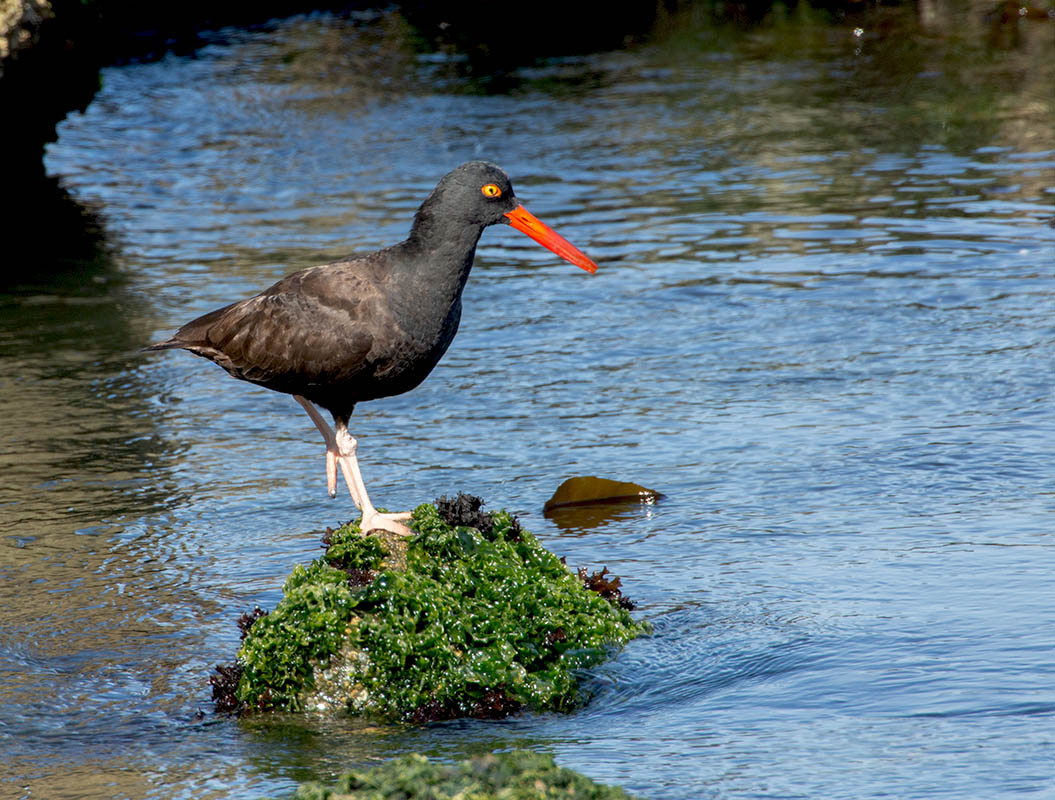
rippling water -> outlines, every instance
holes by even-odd
[[[20,797],[255,797],[412,749],[452,758],[514,745],[552,752],[560,763],[647,797],[999,797],[1053,793],[1055,507],[1052,344],[1055,340],[1055,153],[1051,24],[1024,24],[1016,47],[997,47],[972,8],[963,31],[883,11],[862,30],[804,19],[745,32],[680,17],[632,50],[550,61],[510,76],[508,93],[490,94],[442,58],[416,56],[397,16],[296,18],[253,33],[227,32],[195,55],[109,69],[89,110],[64,122],[46,165],[102,223],[111,249],[56,278],[42,264],[0,292],[0,412],[4,419],[0,500],[0,795]],[[401,509],[463,488],[512,511],[572,565],[610,566],[656,629],[590,678],[591,701],[580,713],[400,730],[313,719],[234,720],[212,716],[206,675],[238,647],[234,616],[255,604],[273,606],[287,572],[318,553],[317,531],[351,516],[350,500],[326,498],[321,442],[290,398],[236,383],[199,358],[134,352],[199,313],[253,293],[294,269],[394,242],[406,233],[413,210],[446,170],[472,157],[494,160],[509,170],[524,204],[603,265],[591,278],[505,227],[486,231],[466,296],[462,331],[438,370],[414,393],[361,406],[352,424],[374,500]],[[579,473],[635,481],[664,492],[667,500],[582,523],[543,519],[541,504],[564,478]]]

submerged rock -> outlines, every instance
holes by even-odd
[[[480,513],[480,500],[463,496],[417,507],[411,524],[417,535],[406,539],[379,531],[364,536],[354,523],[326,533],[327,553],[306,567],[298,565],[285,583],[283,598],[272,612],[249,619],[234,676],[228,666],[212,681],[218,709],[348,712],[382,719],[421,722],[466,716],[498,718],[523,709],[568,711],[580,701],[576,670],[602,661],[610,650],[647,631],[647,624],[633,621],[614,580],[574,574],[506,512]]]
[[[302,784],[294,796],[294,800],[451,800],[470,797],[474,800],[498,800],[503,797],[522,800],[634,800],[621,789],[598,784],[582,775],[556,765],[551,757],[526,751],[515,751],[478,757],[453,765],[441,764],[415,754],[392,760],[376,768],[346,773],[330,788],[317,783]]]
[[[566,479],[544,505],[544,511],[548,516],[553,510],[576,506],[593,505],[631,501],[651,505],[666,497],[661,493],[635,483],[617,481],[593,476],[581,476]]]

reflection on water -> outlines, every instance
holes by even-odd
[[[92,281],[97,284],[108,279],[103,273],[114,270],[109,262],[110,248],[98,209],[84,206],[53,177],[41,177],[38,182],[21,188],[17,204],[7,209],[0,223],[5,248],[4,260],[0,266],[0,285],[25,292],[29,287],[54,283],[67,289],[81,282]]]
[[[88,224],[41,241],[0,289],[0,464],[0,741],[0,794],[31,797],[220,797],[283,793],[299,781],[414,749],[451,758],[517,745],[551,751],[561,763],[646,796],[1002,796],[1051,784],[1044,719],[1053,709],[1048,598],[1052,595],[1051,354],[1055,266],[1052,24],[992,22],[978,6],[921,4],[831,20],[807,8],[761,26],[717,24],[699,7],[660,23],[652,40],[617,52],[543,61],[484,87],[451,59],[418,53],[413,32],[397,13],[297,18],[254,33],[229,32],[194,56],[107,70],[96,102],[64,124],[47,162]],[[385,505],[404,508],[463,488],[512,511],[573,566],[609,567],[657,629],[589,678],[591,701],[579,714],[401,730],[309,718],[236,721],[211,716],[206,675],[237,647],[236,614],[254,604],[273,606],[289,568],[318,554],[318,531],[351,515],[348,501],[326,499],[317,436],[291,399],[231,381],[219,369],[183,354],[147,357],[135,350],[198,313],[251,294],[293,269],[399,240],[436,179],[459,161],[485,156],[506,167],[526,204],[602,263],[596,277],[577,273],[504,228],[486,231],[467,293],[463,328],[443,364],[415,393],[363,406],[353,420],[367,481]],[[596,519],[545,520],[540,506],[566,476],[598,473],[662,490],[669,500]]]
[[[653,504],[634,500],[564,507],[545,512],[545,517],[553,523],[561,530],[585,535],[594,529],[606,526],[623,526],[639,524],[642,519],[652,515],[648,506]]]

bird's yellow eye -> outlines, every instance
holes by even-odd
[[[501,196],[502,192],[499,186],[493,183],[489,183],[482,186],[481,189],[482,194],[489,198],[495,198]]]

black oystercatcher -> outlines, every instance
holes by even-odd
[[[183,326],[172,338],[144,349],[155,350],[181,348],[214,361],[234,377],[292,395],[306,410],[326,441],[328,492],[334,498],[339,463],[354,502],[362,510],[361,530],[380,528],[403,534],[410,531],[397,521],[410,515],[378,513],[368,497],[357,462],[357,444],[346,427],[357,402],[400,394],[420,385],[447,350],[457,330],[461,313],[461,295],[474,260],[476,246],[484,228],[501,221],[511,225],[567,260],[593,274],[598,265],[527,211],[517,199],[507,174],[492,163],[469,162],[446,174],[417,211],[409,237],[397,245],[363,256],[298,271],[251,298],[217,309]],[[314,405],[330,410],[337,430],[332,431]]]

